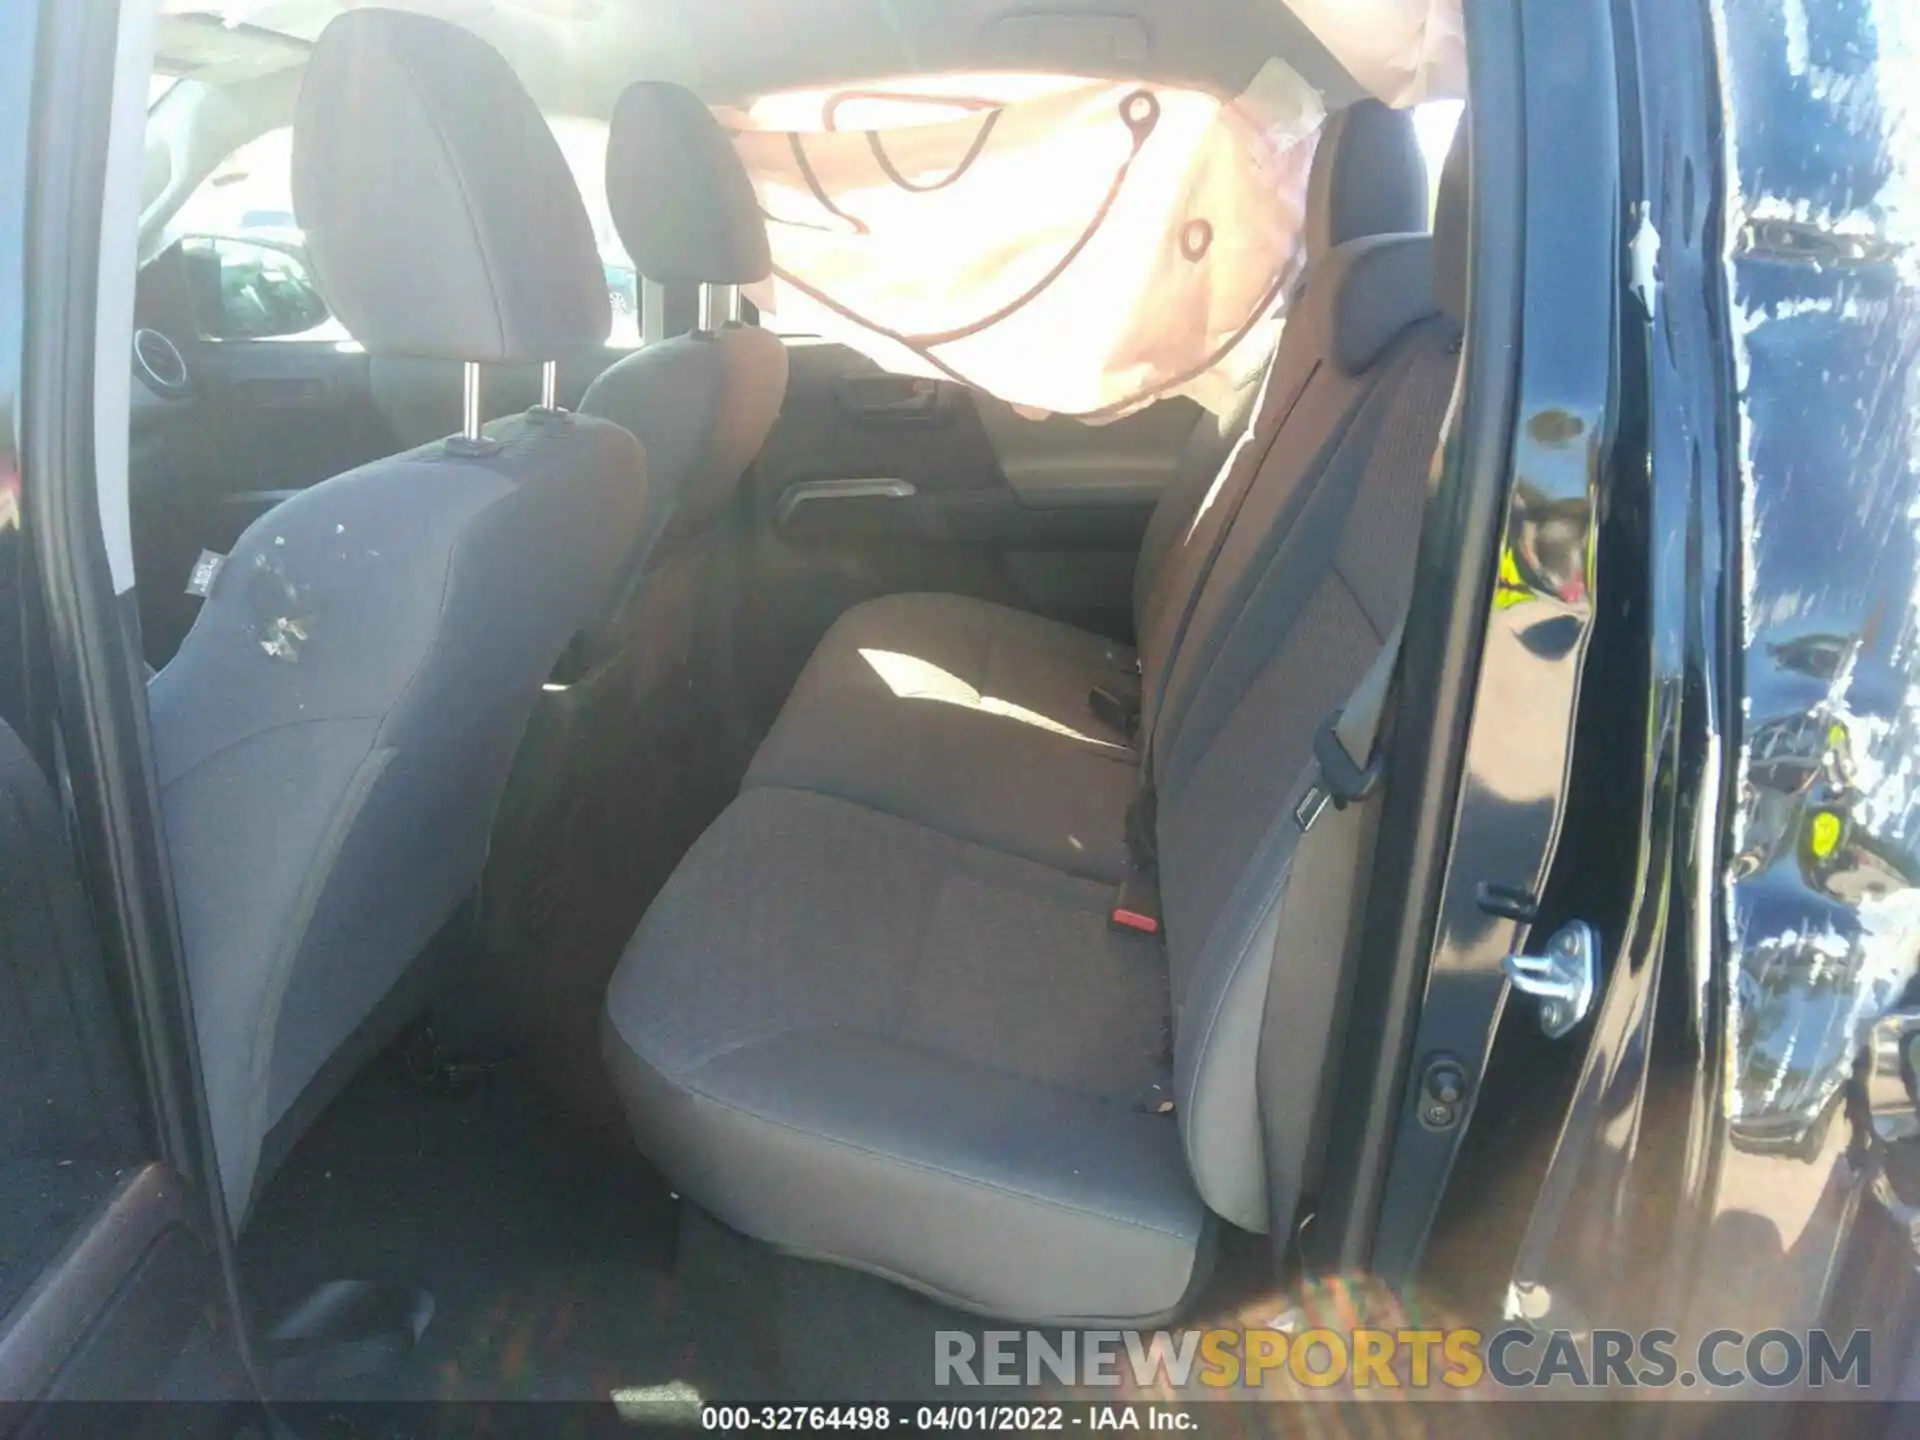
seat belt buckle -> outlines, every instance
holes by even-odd
[[[1381,757],[1375,753],[1363,766],[1350,757],[1337,729],[1345,711],[1337,709],[1323,721],[1315,735],[1314,752],[1318,773],[1295,809],[1295,820],[1302,832],[1309,831],[1329,804],[1340,810],[1371,796],[1381,783],[1384,767]]]
[[[1132,740],[1137,737],[1142,709],[1141,698],[1136,688],[1130,692],[1124,685],[1107,682],[1092,686],[1087,701],[1089,710],[1100,723]]]
[[[1151,878],[1135,875],[1122,882],[1109,915],[1110,924],[1113,928],[1150,936],[1160,935],[1162,927],[1159,889]]]

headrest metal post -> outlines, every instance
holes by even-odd
[[[696,331],[700,336],[710,336],[716,333],[719,327],[720,306],[716,292],[719,287],[703,282],[698,286],[698,297]]]
[[[739,328],[743,322],[743,298],[741,288],[737,283],[723,287],[724,306],[724,323],[727,328]]]
[[[483,440],[481,406],[481,365],[473,360],[463,363],[463,415],[462,438],[471,444],[477,445]]]
[[[658,281],[642,278],[640,285],[640,312],[642,345],[660,344],[666,339],[665,322],[666,299],[667,293],[665,285]]]
[[[557,361],[549,360],[543,363],[540,407],[544,410],[550,412],[558,410],[557,397]]]
[[[445,441],[447,453],[467,458],[479,458],[499,454],[502,444],[484,434],[481,405],[481,363],[469,360],[463,364],[463,408],[461,432]]]

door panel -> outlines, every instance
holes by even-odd
[[[282,498],[393,450],[393,435],[372,403],[366,355],[333,342],[269,340],[194,343],[182,348],[194,378],[211,454],[198,488],[201,498],[218,501],[246,517],[240,528]]]
[[[1184,446],[1205,412],[1189,398],[1166,399],[1124,418],[1097,426],[1065,416],[1028,419],[1005,402],[980,393],[973,400],[1009,486],[1025,506],[1051,508],[1152,506],[1173,479]]]
[[[368,356],[338,339],[207,339],[196,305],[190,266],[177,246],[151,261],[140,276],[135,309],[145,353],[176,351],[185,376],[179,385],[156,385],[151,369],[136,365],[129,480],[143,635],[148,661],[158,667],[170,657],[196,616],[199,602],[184,591],[201,550],[224,554],[254,520],[291,494],[399,448],[387,421],[371,399]]]
[[[892,374],[842,345],[790,341],[791,378],[780,418],[756,464],[752,488],[756,519],[798,543],[888,538],[1013,550],[1128,551],[1137,547],[1148,513],[1178,467],[1181,450],[1202,413],[1190,400],[1168,401],[1106,426],[1063,417],[1028,420],[1004,402],[951,382]],[[1093,595],[1091,609],[1125,617],[1127,596]]]
[[[0,1217],[0,1433],[61,1433],[57,1417],[16,1408],[54,1399],[136,1399],[155,1394],[213,1292],[215,1266],[191,1194],[174,1173],[152,1159],[125,1037],[73,858],[63,813],[38,764],[10,728],[0,725],[0,1021]]]
[[[1123,639],[1130,635],[1134,561],[1155,501],[1173,477],[1203,411],[1187,400],[1164,402],[1118,422],[1097,426],[1061,416],[1029,420],[1003,402],[951,382],[892,374],[845,346],[798,338],[789,340],[790,382],[780,418],[749,475],[742,512],[747,531],[745,574],[732,581],[737,692],[751,697],[761,722],[770,719],[829,624],[852,603],[891,592],[941,591],[999,602]]]
[[[842,346],[789,341],[789,383],[779,418],[754,467],[753,498],[757,515],[784,528],[800,522],[811,537],[822,539],[888,533],[939,536],[937,509],[963,513],[980,499],[1006,490],[989,437],[965,389],[947,382],[891,374]],[[850,490],[842,496],[796,507],[793,492],[799,487],[889,481],[898,487],[890,497]],[[917,525],[898,518],[906,512],[919,515]],[[919,506],[888,503],[917,499]]]
[[[155,1162],[126,1173],[106,1199],[88,1213],[62,1254],[40,1274],[35,1288],[10,1317],[0,1341],[0,1379],[7,1403],[151,1400],[172,1367],[209,1294],[212,1260],[192,1220],[185,1186],[167,1166]],[[55,1413],[24,1427],[32,1435],[62,1433],[64,1420]]]
[[[18,1304],[30,1281],[67,1240],[67,1218],[104,1200],[113,1188],[115,1172],[139,1151],[133,1090],[57,804],[38,766],[11,729],[0,724],[0,962],[0,1080],[10,1101],[0,1109],[0,1213],[14,1217],[0,1232],[0,1308]]]

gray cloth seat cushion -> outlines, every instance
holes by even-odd
[[[1039,1321],[1144,1320],[1175,1311],[1192,1282],[1206,1226],[1172,1119],[1138,1104],[1166,1074],[1168,987],[1158,943],[1108,927],[1105,887],[826,796],[761,787],[740,796],[687,855],[637,931],[609,991],[604,1037],[609,1062],[643,1145],[687,1195],[742,1231],[782,1247],[875,1271],[977,1312]]]
[[[843,613],[817,649],[746,775],[746,787],[778,786],[833,795],[1081,876],[1113,882],[1126,870],[1125,814],[1138,782],[1136,753],[1126,736],[1099,721],[1088,704],[1091,688],[1132,675],[1134,654],[1125,645],[1025,612],[961,596],[917,593],[881,597]]]

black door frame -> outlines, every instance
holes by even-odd
[[[0,1399],[19,1402],[110,1393],[137,1399],[136,1374],[153,1387],[191,1337],[181,1310],[209,1320],[242,1368],[249,1368],[233,1249],[202,1090],[184,968],[152,782],[142,666],[128,597],[114,594],[95,496],[94,349],[102,210],[121,18],[118,0],[0,0],[0,30],[15,42],[0,50],[0,192],[16,197],[0,226],[0,467],[19,478],[19,515],[11,551],[19,570],[19,615],[0,617],[22,637],[21,687],[28,737],[61,805],[143,1100],[147,1163],[131,1168],[105,1203],[79,1223],[69,1243],[0,1326]],[[26,1414],[10,1411],[1,1430]]]

